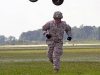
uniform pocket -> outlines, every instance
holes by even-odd
[[[54,41],[46,41],[47,45],[53,45],[54,43]]]
[[[56,48],[61,49],[62,49],[63,43],[56,43]]]
[[[63,50],[60,50],[56,51],[58,55],[62,55],[63,54]]]
[[[54,57],[57,57],[62,55],[63,54],[63,50],[55,50],[53,54]]]

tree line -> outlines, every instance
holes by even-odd
[[[38,42],[39,43],[46,40],[46,38],[42,33],[42,29],[39,29],[37,30],[25,32],[22,32],[18,40],[15,40],[17,39],[13,36],[9,36],[8,38],[4,37],[6,36],[0,35],[0,43],[6,44],[4,43],[9,44],[13,44],[11,45],[20,44],[36,44]],[[72,27],[72,33],[73,39],[71,40],[75,42],[78,41],[93,41],[100,40],[100,27],[90,26],[85,26],[81,25],[79,28],[75,26],[76,27]],[[65,32],[64,31],[64,36],[63,40],[66,40],[67,38],[67,36]]]
[[[100,40],[100,27],[90,26],[85,26],[81,25],[78,29],[75,25],[75,27],[72,27],[72,34],[73,38],[72,41],[88,41],[92,40],[92,41],[96,40]],[[42,30],[40,29],[33,31],[24,32],[20,35],[20,39],[22,39],[31,41],[35,40],[33,41],[45,41],[46,39],[44,35],[42,34]],[[63,40],[66,40],[67,38],[67,36],[65,32],[64,31],[64,36]]]
[[[9,36],[8,38],[3,35],[0,35],[0,43],[3,43],[8,42],[14,40],[15,40],[17,39],[13,36]]]

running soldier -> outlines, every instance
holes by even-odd
[[[59,71],[60,61],[60,56],[62,55],[63,51],[62,47],[63,45],[63,41],[64,31],[66,31],[67,36],[68,34],[67,40],[71,41],[72,37],[71,31],[71,27],[67,24],[66,23],[65,21],[61,21],[61,20],[63,17],[61,12],[60,11],[56,11],[58,12],[55,12],[53,17],[54,19],[54,20],[47,22],[42,28],[42,32],[45,37],[47,37],[46,42],[48,46],[47,51],[47,55],[49,59],[50,62],[53,63],[54,71],[54,73],[57,73]]]

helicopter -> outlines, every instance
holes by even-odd
[[[53,4],[57,6],[61,5],[64,1],[65,0],[52,0]],[[39,0],[28,0],[31,2],[37,2]]]

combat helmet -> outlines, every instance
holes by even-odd
[[[56,11],[54,14],[53,18],[56,19],[54,18],[58,18],[62,19],[63,17],[62,13],[60,11]]]

